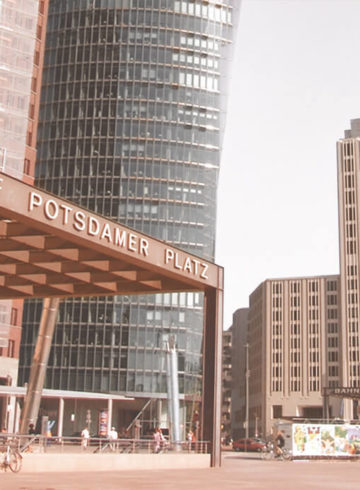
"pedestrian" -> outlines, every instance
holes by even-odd
[[[160,451],[164,451],[168,449],[168,442],[166,438],[162,432],[162,430],[163,429],[159,428],[160,440]]]
[[[33,452],[33,448],[31,444],[30,443],[36,438],[32,437],[31,437],[29,438],[28,439],[28,445],[25,449],[25,452],[29,452],[29,453]],[[33,423],[30,423],[28,429],[28,434],[31,436],[37,435],[36,434],[36,432],[35,427]]]
[[[90,435],[89,431],[87,427],[84,427],[84,428],[81,433],[82,441],[81,440],[81,445],[83,450],[86,450],[87,447],[89,442]]]
[[[159,453],[161,448],[161,435],[159,427],[154,430],[153,437],[154,453]]]
[[[190,429],[188,433],[187,433],[188,449],[190,451],[191,451],[193,439],[194,437],[194,435],[191,429]]]
[[[116,427],[112,427],[108,435],[110,442],[109,446],[112,451],[114,451],[116,447],[116,444],[112,441],[116,441],[118,438],[118,434],[115,428]]]

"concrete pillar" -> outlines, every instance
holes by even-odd
[[[350,422],[353,418],[353,400],[348,398],[343,398],[342,402],[343,404],[342,413],[342,417],[345,421]]]
[[[177,354],[175,346],[175,341],[173,337],[170,337],[166,352],[167,360],[167,379],[168,401],[169,426],[171,438],[171,441],[177,445],[180,441],[180,426],[179,403],[178,371],[178,367]]]
[[[221,442],[220,438],[221,422],[221,386],[222,364],[222,342],[223,320],[223,288],[219,289],[210,289],[205,292],[205,315],[203,369],[203,388],[202,405],[201,428],[202,440],[211,442],[211,466],[216,467],[221,466]],[[219,284],[224,285],[222,276],[219,280]],[[219,272],[222,274],[222,268]]]
[[[15,432],[15,422],[16,402],[16,397],[11,395],[8,399],[7,412],[7,428],[8,432]]]
[[[40,324],[30,375],[27,392],[22,413],[20,431],[21,434],[26,434],[30,423],[36,425],[46,371],[57,315],[60,298],[44,298],[42,313]]]
[[[21,411],[19,402],[16,398],[15,406],[14,431],[15,433],[19,432],[19,428]]]
[[[64,410],[64,399],[59,397],[58,419],[58,437],[62,437],[63,435],[63,428]]]
[[[113,423],[112,424],[113,406],[113,401],[112,399],[108,399],[108,410],[107,427],[107,435],[108,435],[112,427]]]

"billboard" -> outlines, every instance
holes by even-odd
[[[100,437],[103,436],[107,436],[108,434],[108,411],[106,410],[101,410],[99,414],[98,425],[98,433]]]
[[[360,425],[356,425],[344,424],[340,425],[330,424],[293,424],[292,428],[293,456],[359,456],[360,452]]]

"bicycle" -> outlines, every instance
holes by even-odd
[[[269,444],[263,449],[262,454],[262,459],[267,460],[275,460],[288,461],[292,459],[292,457],[291,452],[284,447],[282,448],[275,448],[273,444]]]
[[[0,458],[0,468],[7,472],[7,470],[8,466],[12,472],[16,473],[20,471],[22,464],[22,457],[20,453],[17,448],[12,448],[10,444],[7,444],[4,451],[3,450],[4,457],[3,455],[2,461]]]

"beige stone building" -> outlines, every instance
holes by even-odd
[[[340,266],[341,288],[341,335],[343,340],[341,353],[342,365],[342,376],[341,385],[348,387],[360,387],[360,377],[359,314],[360,282],[359,278],[360,250],[360,205],[359,201],[360,179],[360,119],[351,120],[351,129],[345,132],[345,138],[337,142],[338,169],[339,222],[340,242]],[[353,405],[351,400],[345,400],[345,418],[353,418],[357,407]]]
[[[249,415],[250,435],[255,432],[255,422],[257,418],[259,433],[265,435],[269,434],[275,422],[281,418],[301,417],[315,419],[320,419],[323,415],[322,387],[338,387],[340,378],[340,337],[339,333],[340,303],[339,276],[332,276],[266,280],[251,294],[248,321],[249,367]],[[330,398],[330,416],[339,416],[340,404],[338,399]]]

